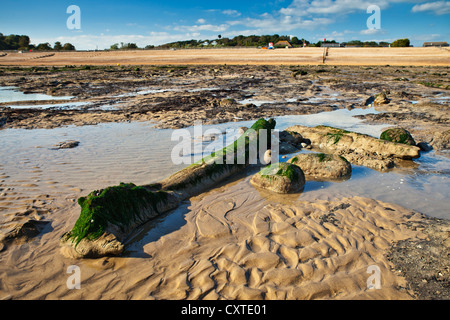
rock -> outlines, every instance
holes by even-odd
[[[411,135],[406,129],[402,128],[391,128],[382,132],[381,136],[380,134],[380,139],[393,142],[405,144],[410,145],[415,147],[416,143]]]
[[[401,164],[398,159],[409,160],[420,157],[420,149],[419,147],[396,143],[379,139],[366,135],[326,126],[318,126],[313,128],[302,126],[294,126],[287,129],[289,130],[301,133],[304,139],[309,139],[313,148],[325,153],[330,153],[340,155],[353,164],[366,166],[376,170],[385,171],[392,167],[397,163]]]
[[[417,144],[417,145],[422,151],[427,152],[432,150],[433,148],[429,143],[425,142],[420,142],[418,143]]]
[[[376,95],[374,101],[373,100],[374,105],[388,104],[389,102],[389,98],[388,100],[387,96],[385,92],[379,93],[381,94]]]
[[[243,134],[249,129],[246,127],[240,127],[238,130],[238,134],[242,135]]]
[[[302,135],[296,132],[285,131],[281,131],[279,134],[279,138],[280,142],[279,147],[279,153],[283,155],[284,154],[289,154],[297,152],[301,149],[303,141],[303,139]]]
[[[230,107],[237,104],[237,103],[234,99],[230,98],[226,98],[228,99],[222,99],[219,104],[220,104],[221,107]]]
[[[278,193],[282,193],[282,194],[299,192],[303,189],[305,182],[305,177],[303,171],[296,165],[288,163],[275,163],[264,168],[250,179],[250,183],[254,186],[269,190]]]
[[[279,134],[279,138],[281,142],[286,142],[291,144],[295,146],[299,145],[303,142],[303,138],[302,135],[296,132],[290,131],[281,131]]]
[[[408,160],[420,157],[420,149],[415,146],[400,144],[375,138],[370,136],[332,127],[324,126],[309,127],[296,125],[289,128],[287,130],[298,132],[305,138],[309,139],[313,147],[317,149],[323,150],[327,153],[337,153],[345,157],[346,154],[356,153],[365,156],[373,155],[379,158],[396,158]]]
[[[447,130],[447,131],[435,133],[432,141],[431,144],[433,147],[433,148],[437,150],[450,149],[450,130]]]
[[[351,175],[352,170],[351,165],[345,158],[341,156],[321,153],[314,154],[313,152],[309,154],[303,154],[297,155],[287,161],[300,167],[306,176],[308,176],[320,179],[337,179],[347,177]]]
[[[61,142],[58,144],[54,145],[55,148],[52,149],[56,150],[63,149],[68,149],[77,147],[80,143],[79,141],[69,140],[70,141]]]
[[[35,237],[42,232],[45,227],[51,222],[49,221],[39,221],[31,219],[23,223],[18,223],[12,230],[2,237],[1,242],[5,243],[11,241],[16,240],[27,241]]]
[[[266,164],[270,164],[271,162],[271,158],[272,154],[270,148],[268,151],[267,149],[265,153],[264,154],[264,163]]]

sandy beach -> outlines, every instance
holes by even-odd
[[[186,51],[57,53],[53,56],[27,60],[16,53],[0,58],[0,84],[13,98],[0,101],[0,147],[7,152],[0,155],[0,298],[17,300],[56,299],[258,300],[349,299],[449,299],[449,269],[450,227],[448,210],[450,161],[448,153],[448,90],[449,52],[442,49],[398,49],[395,56],[384,54],[389,49],[355,49],[356,62],[350,63],[340,49],[330,51],[330,66],[316,65],[319,51],[311,49],[276,50],[271,53],[249,49],[223,52],[226,58],[208,56],[214,50]],[[170,162],[170,153],[176,142],[169,139],[174,129],[192,129],[193,120],[202,120],[205,126],[216,126],[222,131],[248,126],[260,117],[275,117],[282,131],[291,125],[331,125],[378,136],[383,128],[398,125],[406,126],[417,142],[427,142],[433,149],[388,171],[381,172],[362,166],[353,166],[352,177],[344,181],[307,181],[303,192],[285,195],[274,194],[250,185],[256,167],[219,184],[213,189],[185,200],[178,208],[140,227],[132,233],[121,256],[92,259],[74,259],[59,243],[61,236],[72,228],[81,213],[77,199],[97,190],[124,182],[142,185],[162,180],[183,167]],[[69,289],[69,266],[78,266],[81,273],[80,289]],[[374,106],[374,96],[384,91],[389,99],[387,104]],[[79,141],[79,145],[69,149],[54,148],[67,139]],[[114,65],[100,68],[51,68],[68,65]],[[22,69],[17,66],[46,65],[45,69]],[[295,60],[299,51],[308,56],[303,62]],[[44,94],[32,100],[25,99],[27,94]],[[167,65],[194,64],[181,68]],[[369,63],[378,54],[381,58]]]
[[[38,66],[91,65],[220,65],[226,64],[231,65],[314,65],[323,64],[323,48],[305,48],[266,50],[251,48],[224,48],[222,49],[158,50],[121,51],[101,52],[56,52],[8,53],[0,58],[0,65]],[[450,51],[446,48],[331,48],[326,59],[326,65],[405,65],[428,66],[448,66],[450,62]]]

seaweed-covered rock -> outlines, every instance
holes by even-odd
[[[115,255],[120,254],[123,250],[121,243],[132,229],[151,219],[156,217],[162,213],[177,207],[180,201],[179,197],[175,193],[161,190],[157,191],[152,191],[145,187],[137,186],[131,183],[126,184],[122,183],[119,186],[109,187],[105,189],[92,192],[86,197],[79,198],[78,203],[81,208],[81,213],[72,230],[63,236],[62,242],[72,246],[77,254],[83,257],[96,257],[106,255]]]
[[[289,127],[287,130],[298,132],[305,138],[309,139],[313,147],[317,149],[329,151],[331,153],[338,153],[345,157],[345,154],[355,153],[363,155],[372,154],[384,158],[388,157],[402,159],[410,159],[420,157],[420,148],[408,145],[395,143],[385,140],[375,138],[367,135],[336,128],[321,125],[315,127],[297,126]]]
[[[193,195],[204,191],[233,174],[242,171],[251,163],[250,155],[252,147],[258,149],[261,134],[267,134],[268,149],[270,146],[271,130],[275,128],[275,120],[260,119],[232,144],[208,156],[158,183],[146,186],[137,186],[131,183],[119,185],[90,193],[87,197],[82,197],[77,201],[81,208],[81,213],[72,230],[64,235],[60,240],[66,256],[89,258],[121,254],[124,249],[123,242],[136,227],[168,211],[176,208],[181,201]],[[227,161],[231,159],[231,164]]]
[[[413,146],[417,145],[410,133],[406,129],[402,128],[390,128],[384,131],[383,131],[381,135],[380,134],[380,139],[393,142],[409,145]]]
[[[409,160],[420,157],[420,147],[397,143],[375,138],[367,135],[348,131],[342,129],[325,126],[310,127],[300,126],[294,126],[286,129],[300,133],[304,138],[310,140],[312,148],[321,152],[340,155],[353,164],[366,166],[376,170],[384,171],[390,169],[396,164],[401,164],[400,159],[405,160]]]
[[[351,175],[352,170],[351,165],[345,158],[341,156],[321,153],[311,153],[309,154],[300,154],[295,156],[287,161],[300,167],[306,176],[319,179],[337,179],[347,177]]]
[[[252,177],[250,181],[252,185],[278,193],[293,193],[301,191],[303,189],[305,182],[305,177],[303,171],[296,165],[288,163],[275,163],[264,168]]]

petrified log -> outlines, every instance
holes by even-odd
[[[382,140],[367,135],[327,126],[308,127],[296,125],[285,130],[301,133],[304,139],[309,139],[313,148],[326,153],[331,153],[343,156],[352,164],[365,166],[382,171],[392,168],[399,159],[409,160],[420,157],[420,148],[414,146]]]
[[[247,131],[232,144],[208,156],[158,183],[145,186],[137,186],[131,183],[112,187],[90,193],[87,197],[78,198],[78,203],[81,207],[81,213],[72,230],[61,237],[61,245],[67,248],[64,252],[73,257],[90,258],[122,254],[124,248],[124,241],[136,227],[166,212],[176,208],[181,201],[194,195],[205,191],[226,178],[245,169],[251,162],[250,154],[256,143],[257,148],[261,151],[270,147],[271,130],[275,128],[275,121],[260,119]],[[266,135],[267,144],[261,148],[259,145],[261,133]]]
[[[352,132],[346,130],[325,126],[307,127],[298,125],[288,128],[287,130],[300,133],[303,137],[311,140],[313,147],[321,149],[326,149],[332,151],[342,151],[345,153],[362,153],[360,154],[371,153],[387,157],[391,157],[403,159],[411,159],[420,157],[420,149],[417,147],[388,141],[375,138],[368,135]]]

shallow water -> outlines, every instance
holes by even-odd
[[[14,105],[6,106],[15,109],[48,109],[52,108],[63,109],[78,109],[81,107],[86,106],[90,104],[90,102],[68,102],[70,103],[54,104],[48,104],[28,105]]]
[[[150,183],[160,180],[181,169],[188,164],[175,165],[171,160],[172,149],[180,142],[170,140],[174,130],[153,128],[153,123],[109,123],[90,126],[30,130],[18,129],[0,130],[0,149],[8,151],[0,153],[0,221],[5,225],[13,219],[17,213],[34,206],[35,200],[48,195],[48,199],[59,198],[75,198],[85,195],[94,190],[125,182],[132,182],[138,185]],[[308,181],[302,194],[293,197],[309,200],[357,195],[395,203],[435,217],[450,218],[450,194],[448,186],[450,182],[450,158],[430,152],[412,162],[410,168],[396,169],[386,173],[381,173],[361,166],[353,166],[353,174],[349,180],[342,182],[324,182]],[[371,109],[356,109],[351,111],[340,110],[311,115],[277,117],[277,128],[281,130],[295,124],[311,126],[322,124],[340,127],[345,129],[378,136],[385,126],[364,124],[352,115],[376,112]],[[194,147],[213,149],[226,145],[224,134],[218,134],[218,139],[211,142],[198,139],[206,130],[214,128],[220,133],[229,131],[231,137],[237,137],[237,129],[242,126],[250,127],[255,121],[247,121],[204,126],[201,132],[192,127],[186,129],[190,134]],[[66,140],[79,140],[81,145],[73,149],[53,150],[53,145]]]
[[[0,87],[0,103],[14,102],[25,101],[34,101],[57,100],[69,100],[73,98],[72,96],[57,97],[44,94],[33,94],[35,93],[26,94],[18,90],[18,88],[9,86],[11,87]]]

